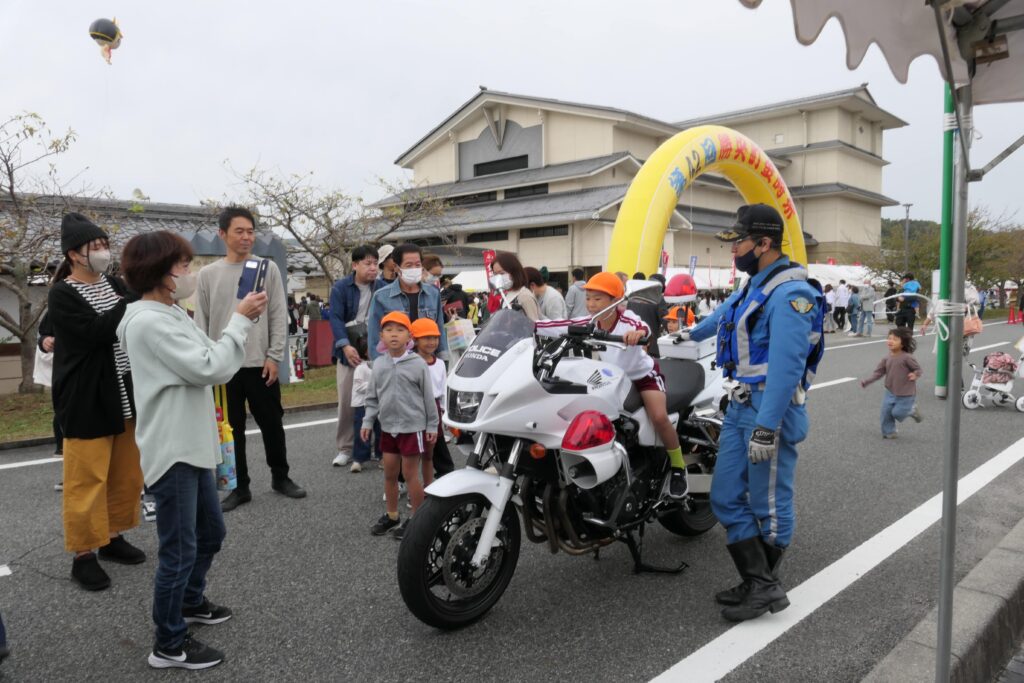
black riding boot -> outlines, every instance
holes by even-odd
[[[715,596],[715,600],[720,604],[728,606],[733,606],[741,603],[749,591],[750,585],[749,581],[744,579],[741,583],[729,589],[718,592]],[[779,574],[778,570],[785,548],[779,547],[765,543],[762,536],[762,541],[768,561],[769,567],[777,581],[779,578]]]
[[[780,611],[789,606],[789,601],[784,591],[769,566],[769,559],[764,545],[759,537],[754,537],[727,546],[737,569],[749,587],[747,594],[738,605],[723,608],[722,615],[727,620],[737,622],[756,618],[769,611],[773,613]]]

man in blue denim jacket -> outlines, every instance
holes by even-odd
[[[440,291],[437,287],[430,285],[423,286],[422,252],[419,246],[405,242],[394,249],[392,256],[399,269],[399,276],[396,281],[374,292],[367,323],[369,336],[369,355],[374,360],[380,355],[377,348],[380,337],[380,321],[383,316],[392,311],[399,311],[407,314],[412,322],[419,318],[429,318],[435,321],[442,330],[445,322],[442,310]],[[441,334],[438,356],[447,361],[448,353],[447,335]]]
[[[343,466],[349,462],[353,451],[355,432],[353,410],[351,402],[354,367],[363,362],[355,346],[356,338],[367,337],[367,321],[374,292],[382,286],[377,278],[378,266],[378,251],[370,246],[359,246],[351,252],[353,273],[335,282],[330,293],[329,319],[334,339],[333,357],[337,359],[336,370],[338,395],[337,454],[332,465]],[[361,467],[355,463],[351,466],[354,473],[360,471]]]

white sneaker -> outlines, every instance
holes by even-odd
[[[350,460],[350,455],[347,453],[342,451],[337,454],[332,463],[333,466],[338,467],[342,467],[348,464]]]
[[[854,337],[859,336],[854,332],[850,332],[846,335],[850,337]]]
[[[354,473],[358,473],[362,471],[362,467],[360,463],[358,462],[353,462],[350,469],[350,472]]]

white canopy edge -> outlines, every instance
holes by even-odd
[[[830,19],[835,18],[842,27],[847,47],[847,67],[852,70],[860,66],[871,43],[877,45],[896,79],[902,83],[908,82],[910,64],[919,57],[927,55],[933,57],[942,75],[946,77],[940,37],[932,7],[921,0],[791,0],[796,38],[801,44],[810,45],[815,42]],[[951,22],[952,10],[947,8],[943,10],[945,29],[949,46],[954,80],[958,86],[972,82],[974,105],[1024,101],[1024,31],[1014,31],[1007,35],[1009,58],[978,65],[972,80],[969,76],[968,65],[958,50],[957,31]],[[1011,0],[992,15],[995,19],[1024,15],[1024,0]],[[951,0],[947,7],[963,6],[972,11],[982,9],[986,1]],[[739,0],[750,9],[757,8],[763,0]]]

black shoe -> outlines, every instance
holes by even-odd
[[[6,646],[0,646],[0,663],[10,655],[10,649]]]
[[[91,552],[84,555],[74,558],[71,574],[73,579],[83,588],[90,591],[98,591],[108,588],[111,583],[110,578],[100,565],[95,554]]]
[[[742,603],[750,589],[750,582],[746,579],[738,585],[726,590],[716,593],[715,599],[720,605],[733,606],[738,605]],[[769,567],[776,580],[779,580],[779,566],[785,549],[765,543],[762,539]]]
[[[203,602],[194,607],[183,606],[182,615],[186,623],[199,623],[209,625],[220,624],[230,619],[234,615],[228,607],[216,605],[204,597]]]
[[[221,506],[222,512],[229,512],[241,505],[251,502],[252,498],[251,493],[246,489],[239,489],[235,488],[225,499],[221,501]]]
[[[109,540],[109,544],[99,549],[99,557],[105,560],[128,565],[143,563],[146,559],[146,555],[143,551],[129,543],[121,534]]]
[[[272,483],[272,489],[277,492],[294,499],[304,498],[307,494],[305,490],[286,477],[286,479],[276,480]]]
[[[723,608],[721,614],[725,619],[735,622],[744,621],[756,618],[769,611],[773,613],[783,610],[790,604],[787,596],[770,568],[765,546],[759,537],[753,537],[727,546],[736,568],[745,581],[749,582],[749,589],[740,604]]]
[[[383,535],[393,528],[400,525],[400,518],[392,519],[385,513],[371,528],[371,533],[376,536],[380,536]]]
[[[224,653],[206,645],[197,640],[189,633],[179,648],[172,651],[163,650],[155,646],[148,658],[149,665],[154,668],[181,668],[191,670],[198,670],[210,668],[222,662],[225,658]]]
[[[672,467],[670,471],[669,478],[668,489],[667,493],[669,497],[676,500],[685,498],[688,492],[688,484],[686,470],[681,468]]]
[[[400,541],[404,538],[404,534],[408,527],[409,522],[409,518],[405,518],[392,532],[392,536],[396,539]]]

